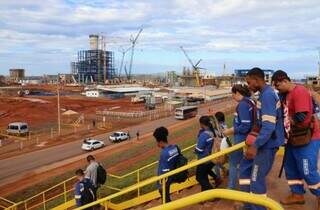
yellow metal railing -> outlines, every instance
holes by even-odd
[[[284,209],[280,204],[273,200],[267,197],[262,195],[258,195],[239,191],[223,189],[213,189],[215,190],[210,190],[198,193],[178,200],[162,205],[149,209],[150,210],[171,210],[178,209],[199,203],[217,198],[219,198],[237,201],[248,203],[250,203],[258,205],[263,206],[272,210],[284,210]]]
[[[29,209],[38,208],[42,206],[43,209],[48,209],[47,204],[51,201],[60,197],[63,196],[63,200],[65,204],[68,200],[68,193],[70,193],[74,191],[74,187],[68,188],[70,189],[67,188],[68,184],[67,183],[72,181],[76,179],[76,177],[74,176],[70,178],[47,189],[46,190],[20,202],[19,205],[23,205],[25,210]],[[158,164],[159,161],[155,161],[151,163],[135,170],[126,174],[119,176],[118,175],[108,174],[109,177],[112,177],[118,179],[124,179],[132,175],[136,174],[136,183],[140,183],[141,181],[141,172],[157,164]],[[47,196],[51,190],[52,191],[62,189],[63,187],[63,192],[59,193],[57,193],[53,196]],[[122,189],[106,185],[102,186],[102,187],[110,189],[116,191],[121,191]],[[195,147],[195,144],[190,146],[183,149],[182,152],[185,152]],[[138,195],[140,195],[140,188],[138,191]],[[34,200],[36,200],[39,202],[34,202]]]
[[[74,177],[72,177],[68,179],[60,183],[49,188],[44,191],[33,196],[25,200],[20,202],[19,205],[23,205],[24,209],[28,209],[39,208],[41,205],[45,210],[49,208],[47,208],[47,203],[59,197],[63,196],[64,203],[68,201],[67,196],[69,192],[74,191],[73,183],[71,186],[73,187],[67,189],[68,182],[70,182],[76,178]],[[49,195],[51,191],[62,189],[60,188],[63,188],[63,192],[59,193],[52,193],[55,195],[51,196],[47,195],[48,193]],[[40,199],[40,203],[39,201]]]
[[[200,160],[194,161],[186,165],[159,176],[153,177],[139,183],[130,187],[124,189],[119,192],[113,194],[104,198],[98,200],[89,204],[77,208],[78,210],[83,209],[99,204],[105,206],[106,210],[108,208],[108,204],[111,200],[112,199],[119,197],[127,193],[138,190],[143,187],[147,186],[147,185],[159,182],[162,184],[162,189],[165,189],[165,184],[168,177],[189,169],[217,158],[243,148],[245,146],[245,142],[243,142],[238,144],[219,152],[213,154]],[[165,197],[165,190],[162,190],[162,197]],[[164,201],[166,199],[163,199],[163,203]]]

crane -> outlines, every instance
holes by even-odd
[[[144,28],[140,28],[140,29],[136,36],[135,37],[134,39],[133,36],[131,36],[130,41],[132,43],[131,50],[131,57],[130,62],[128,75],[127,76],[128,80],[132,79],[131,78],[132,67],[133,61],[134,51],[136,43],[143,29]]]
[[[124,47],[120,47],[119,51],[122,53],[122,57],[120,65],[119,74],[119,79],[121,76],[122,70],[124,61],[125,55],[131,48],[130,46],[128,49],[122,48]],[[127,71],[125,67],[125,69],[126,77],[128,78],[129,76]]]
[[[199,59],[197,63],[194,65],[192,61],[182,46],[180,46],[181,49],[184,54],[191,65],[193,69],[193,74],[196,76],[197,86],[201,86],[200,77],[200,69],[204,69],[205,68],[198,67],[198,66],[202,60],[203,59]]]

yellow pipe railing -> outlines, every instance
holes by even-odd
[[[15,203],[5,198],[1,197],[0,196],[0,200],[2,200],[12,205],[16,204]]]
[[[9,207],[5,208],[5,210],[16,210],[18,207],[19,206],[23,204],[23,202],[18,202],[20,203],[15,203],[15,204]]]
[[[77,208],[78,210],[83,209],[99,204],[105,205],[106,209],[107,208],[107,204],[110,200],[123,195],[132,191],[134,191],[153,183],[158,182],[162,182],[162,186],[163,190],[164,188],[165,183],[169,176],[171,176],[194,167],[212,160],[219,157],[230,153],[243,148],[245,146],[245,142],[243,142],[218,152],[199,160],[195,161],[192,162],[186,165],[159,176],[153,177],[130,187],[124,189],[119,192],[113,194],[104,198],[98,200],[89,204]],[[163,195],[163,197],[165,197],[165,190],[162,191]]]
[[[46,203],[60,196],[65,195],[64,198],[67,198],[67,193],[73,191],[73,188],[65,191],[66,188],[65,187],[67,182],[71,181],[72,180],[76,178],[74,177],[72,177],[60,183],[53,186],[46,190],[31,197],[21,202],[24,203],[25,209],[29,209],[33,208],[37,206],[43,205],[44,209],[46,209]],[[58,194],[54,196],[49,198],[48,200],[46,197],[46,193],[50,192],[50,191],[55,189],[63,185],[64,190],[63,192]],[[28,202],[33,200],[34,199],[38,198],[36,197],[42,198],[42,202],[39,203],[30,207],[28,207]],[[65,202],[67,201],[66,199]]]
[[[217,198],[219,198],[237,201],[254,204],[266,207],[272,210],[284,210],[284,209],[280,204],[273,200],[265,196],[261,195],[232,190],[222,189],[214,189],[195,194],[169,203],[152,208],[148,209],[151,210],[171,210],[178,209],[199,203]]]
[[[74,176],[70,178],[53,186],[48,189],[29,198],[21,202],[24,203],[25,209],[30,209],[42,205],[46,210],[46,203],[53,200],[54,199],[63,195],[64,197],[64,202],[67,202],[67,193],[68,193],[75,190],[73,188],[68,190],[66,186],[67,184],[66,183],[76,178],[75,176]],[[137,183],[140,183],[141,171],[146,169],[157,164],[160,161],[155,161],[151,163],[135,170],[126,174],[120,176],[111,174],[108,174],[109,177],[112,177],[118,179],[123,179],[131,175],[136,174],[136,177]],[[45,195],[49,192],[54,189],[59,188],[59,187],[63,187],[63,192],[60,193],[54,196],[47,199]],[[36,204],[29,207],[28,202],[38,197],[42,197],[42,201],[41,202]],[[117,191],[121,191],[123,189],[105,185],[102,186],[104,187],[113,190]],[[187,151],[191,149],[196,145],[194,144],[190,146],[183,149],[182,152],[183,152]],[[137,193],[140,194],[140,188]]]

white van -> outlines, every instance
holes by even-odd
[[[13,122],[15,123],[10,123],[8,126],[7,130],[7,134],[12,135],[28,135],[29,131],[28,125],[27,123],[19,122]]]

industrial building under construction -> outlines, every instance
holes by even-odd
[[[108,80],[114,79],[115,75],[114,60],[114,55],[112,51],[105,51],[105,40],[104,36],[94,35],[89,35],[90,45],[90,50],[82,50],[78,52],[78,58],[77,62],[71,62],[71,70],[74,75],[76,79],[79,83],[99,83],[101,84]]]

